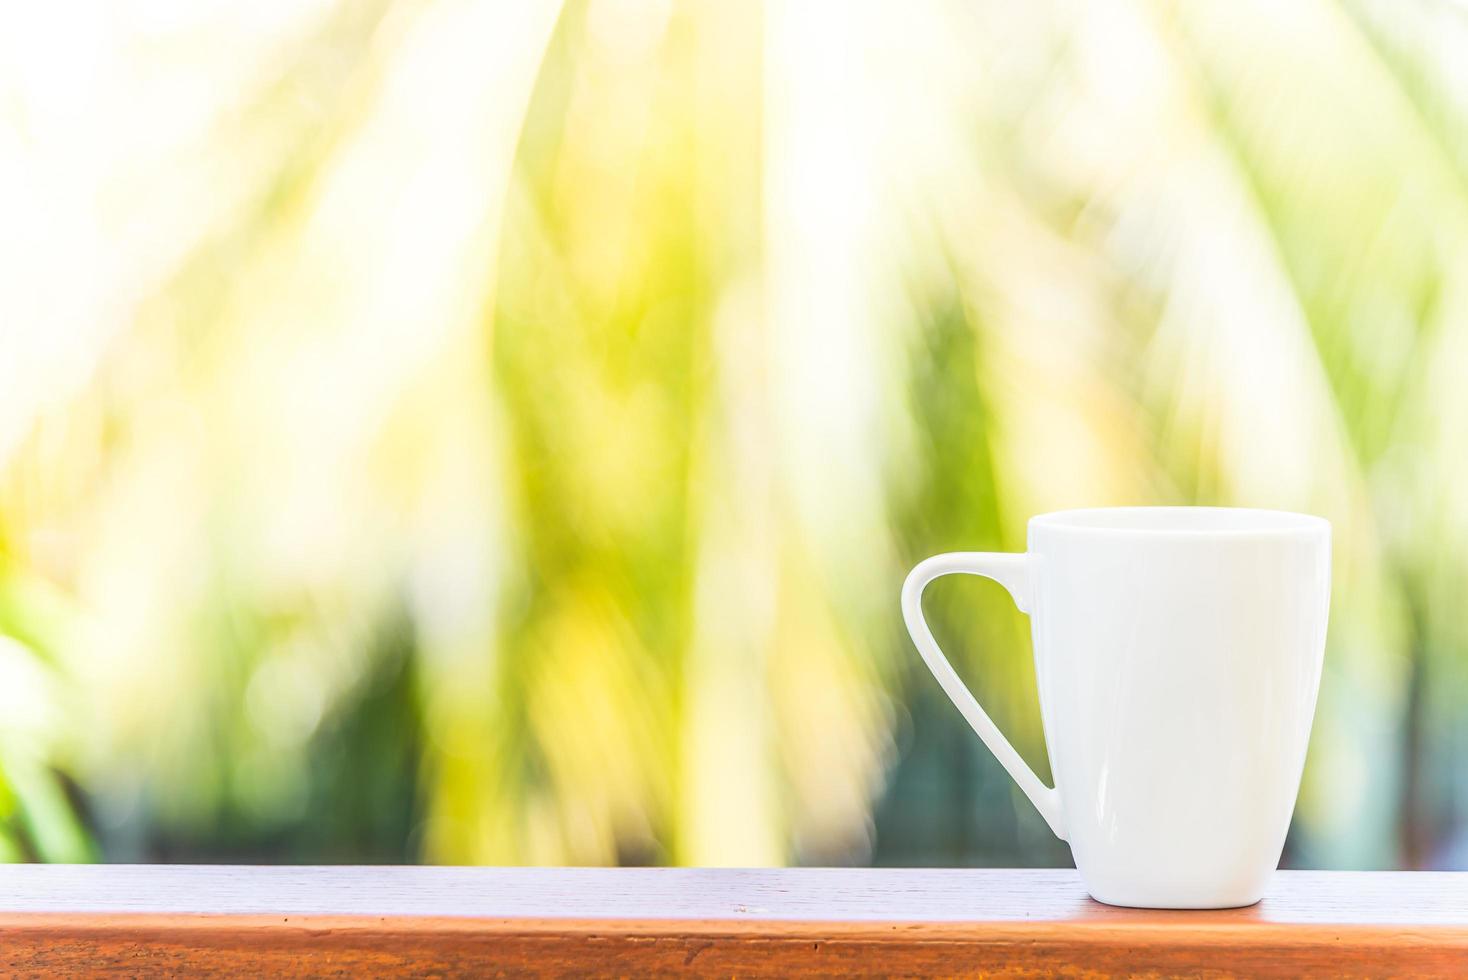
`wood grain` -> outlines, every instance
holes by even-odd
[[[1125,911],[1090,901],[1074,871],[786,869],[782,870],[84,866],[0,865],[0,970],[23,975],[281,974],[294,976],[701,975],[1002,974],[1016,976],[1468,976],[1468,873],[1278,873],[1266,900],[1249,909],[1202,912]]]

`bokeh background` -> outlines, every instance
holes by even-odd
[[[938,550],[1021,549],[1030,514],[1075,505],[1192,502],[1306,509],[1335,524],[1335,591],[1322,694],[1286,864],[1319,868],[1468,868],[1468,26],[1468,8],[1441,0],[1157,3],[927,0],[898,4],[453,0],[137,0],[8,5],[0,38],[0,857],[19,860],[1046,865],[1069,859],[920,666],[898,620],[897,589],[909,565]],[[993,584],[947,580],[929,591],[937,635],[1025,756],[1047,777],[1026,622]]]

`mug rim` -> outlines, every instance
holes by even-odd
[[[1067,509],[1036,515],[1030,518],[1028,527],[1070,533],[1111,536],[1196,536],[1205,537],[1272,536],[1330,532],[1331,524],[1323,517],[1291,511],[1256,508],[1206,506],[1117,506]]]

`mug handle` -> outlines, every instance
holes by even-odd
[[[927,585],[938,578],[950,574],[971,574],[988,578],[1005,587],[1021,612],[1028,614],[1029,591],[1032,559],[1028,554],[961,552],[936,555],[918,564],[907,577],[902,590],[902,610],[907,627],[923,659],[943,689],[976,733],[1030,800],[1059,839],[1067,839],[1062,827],[1058,790],[1043,784],[985,712],[959,678],[940,649],[922,614],[921,597]]]

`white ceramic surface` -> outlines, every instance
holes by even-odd
[[[915,567],[902,589],[903,616],[923,658],[956,706],[1061,838],[1068,842],[1092,897],[1111,904],[1174,909],[1244,906],[1259,901],[1280,855],[1298,791],[1318,689],[1327,627],[1330,581],[1330,525],[1319,517],[1264,510],[1160,507],[1064,511],[1031,519],[1026,554],[954,553],[932,557]],[[932,580],[955,572],[983,576],[1003,584],[1030,618],[1044,731],[1056,786],[1047,788],[1017,754],[950,667],[921,615],[921,595]]]

